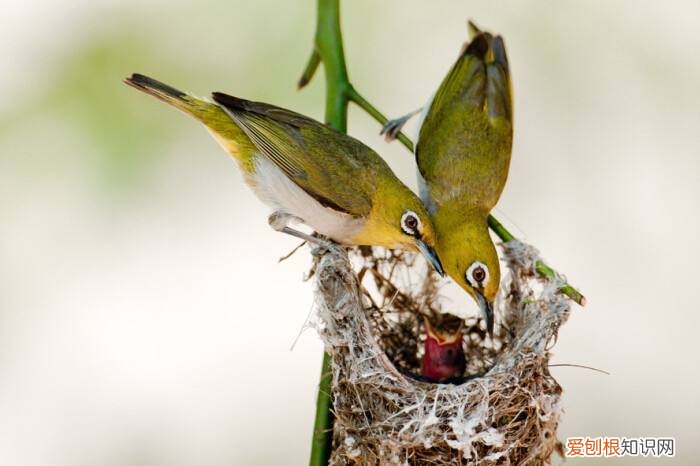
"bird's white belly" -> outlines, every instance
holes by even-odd
[[[351,243],[352,238],[360,231],[365,221],[324,206],[287,177],[274,163],[261,154],[255,154],[256,166],[254,175],[252,176],[254,184],[253,188],[258,197],[277,212],[293,215],[301,220],[317,232],[339,243]]]

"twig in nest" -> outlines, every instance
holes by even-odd
[[[547,366],[550,367],[573,367],[587,369],[607,375],[611,375],[611,373],[607,371],[589,366],[574,364],[551,364]]]
[[[290,252],[284,256],[283,256],[278,259],[278,263],[280,263],[288,259],[294,254],[302,247],[306,244],[306,241],[303,241]]]

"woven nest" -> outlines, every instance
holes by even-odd
[[[445,303],[440,294],[441,284],[415,254],[374,248],[361,248],[347,252],[339,248],[315,251],[316,308],[317,312],[315,326],[332,358],[332,396],[335,418],[331,465],[411,465],[465,464],[476,465],[530,465],[549,464],[552,452],[562,449],[555,434],[560,415],[561,388],[548,371],[549,349],[556,339],[559,327],[569,316],[569,300],[555,291],[564,282],[543,280],[534,271],[539,252],[522,242],[512,241],[501,246],[506,267],[495,312],[499,320],[493,339],[487,338],[481,322],[476,318],[466,319],[463,343],[468,365],[461,383],[436,384],[420,381],[418,377],[424,331],[423,316],[444,320]]]

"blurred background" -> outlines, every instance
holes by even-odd
[[[284,106],[323,119],[323,73],[300,93],[294,87],[311,50],[316,4],[311,0],[203,1],[43,0],[5,3],[0,31],[0,386],[0,464],[11,466],[95,466],[296,465],[307,464],[322,346],[314,331],[301,331],[312,305],[311,286],[302,280],[311,260],[305,251],[278,265],[277,260],[297,243],[267,228],[267,210],[244,186],[235,166],[199,124],[120,83],[130,72],[143,72],[201,96],[219,90]],[[497,214],[588,296],[588,307],[574,308],[554,350],[554,363],[584,364],[612,372],[610,376],[572,367],[551,368],[564,389],[564,415],[559,436],[660,436],[677,438],[676,458],[581,459],[591,464],[696,464],[700,349],[697,284],[700,182],[699,3],[692,1],[490,2],[395,0],[351,0],[342,5],[347,62],[355,87],[384,112],[394,117],[420,106],[439,84],[465,40],[467,17],[505,37],[514,77],[516,132],[510,177]],[[413,159],[400,145],[383,143],[377,124],[357,108],[351,108],[349,131],[379,151],[404,181],[415,188]]]

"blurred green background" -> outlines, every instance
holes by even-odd
[[[279,265],[276,260],[297,244],[266,227],[267,211],[243,185],[234,165],[203,129],[185,117],[121,84],[122,79],[137,70],[199,95],[218,90],[287,107],[323,119],[323,73],[302,93],[294,87],[310,51],[314,30],[314,0],[206,1],[202,2],[111,0],[4,4],[0,44],[0,252],[0,464],[17,466],[144,465],[295,465],[307,462],[322,345],[312,330],[300,333],[312,305],[310,284],[301,282],[310,260],[302,253]],[[565,367],[551,369],[564,388],[564,414],[559,436],[671,436],[677,439],[677,455],[673,460],[648,458],[577,460],[593,464],[697,464],[699,321],[695,297],[700,180],[699,3],[692,1],[489,2],[396,0],[345,0],[342,18],[350,77],[360,92],[387,114],[397,116],[422,104],[437,86],[466,38],[466,18],[505,36],[514,76],[516,135],[511,175],[497,213],[517,234],[539,247],[547,258],[588,295],[589,307],[575,310],[560,335],[553,363],[585,364],[610,371],[611,376]],[[348,130],[379,151],[408,185],[415,186],[412,158],[401,146],[384,144],[373,121],[353,107]]]

